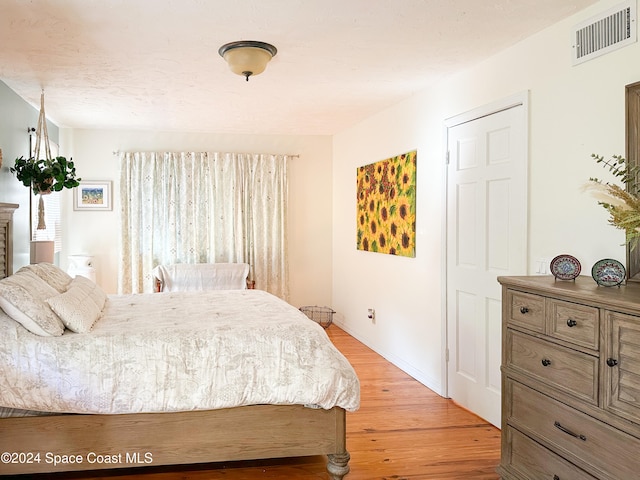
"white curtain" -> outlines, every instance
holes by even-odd
[[[122,257],[119,274],[119,293],[152,292],[153,286],[152,269],[159,264],[188,263],[245,262],[251,265],[250,277],[256,282],[256,288],[268,291],[284,299],[288,299],[288,272],[286,243],[287,165],[289,157],[284,155],[250,154],[199,152],[136,152],[120,154],[121,168],[120,192],[122,209],[121,247]]]

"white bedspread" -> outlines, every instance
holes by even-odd
[[[322,328],[298,310],[274,296],[259,290],[180,292],[116,296],[109,296],[103,315],[90,333],[79,334],[66,331],[62,337],[42,337],[32,334],[0,311],[0,406],[39,411],[106,414],[203,410],[255,404],[306,404],[328,408],[339,406],[351,411],[359,408],[359,382],[350,364],[333,345]]]

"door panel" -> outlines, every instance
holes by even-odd
[[[458,208],[458,216],[456,220],[456,241],[457,264],[460,267],[475,268],[477,263],[476,254],[475,240],[477,236],[477,225],[476,212],[473,206],[478,195],[475,184],[462,184],[456,186],[457,190],[457,196],[456,201]]]

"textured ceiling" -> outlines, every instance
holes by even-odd
[[[45,90],[47,116],[61,127],[137,129],[227,133],[332,135],[425,88],[438,79],[477,62],[590,5],[597,0],[139,0],[0,0],[0,80],[37,107],[41,89]],[[279,50],[264,73],[247,81],[231,73],[217,51],[222,44],[238,40],[259,40],[274,44]]]

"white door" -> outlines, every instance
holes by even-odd
[[[496,278],[501,275],[526,275],[527,249],[527,123],[525,98],[514,104],[477,118],[468,115],[448,121],[447,218],[447,364],[448,395],[457,403],[495,425],[500,427],[501,374],[501,288]]]

